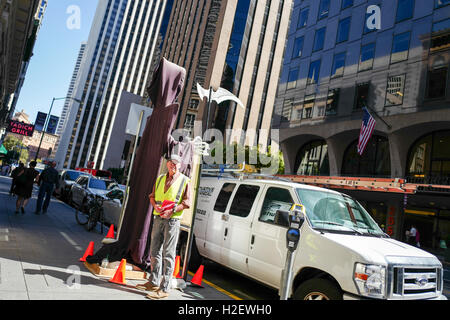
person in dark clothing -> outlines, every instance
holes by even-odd
[[[24,168],[24,164],[21,162],[20,162],[18,167],[15,168],[11,173],[12,181],[10,190],[9,194],[12,195],[16,186],[17,178],[18,173],[22,171]]]
[[[35,214],[40,214],[41,208],[43,209],[43,213],[46,213],[49,206],[51,197],[54,189],[59,187],[59,182],[58,171],[55,169],[56,163],[55,161],[52,161],[48,167],[43,170],[39,178],[39,183],[40,185]],[[42,203],[44,199],[45,195],[45,200],[43,204]]]
[[[25,207],[32,195],[33,185],[35,181],[39,174],[39,172],[34,169],[36,165],[36,161],[31,161],[28,168],[24,168],[19,172],[17,174],[16,181],[16,185],[14,189],[14,193],[18,196],[16,203],[16,209],[15,214],[19,214],[19,207],[24,215],[25,211]]]

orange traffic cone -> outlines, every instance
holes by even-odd
[[[202,279],[204,267],[205,266],[201,265],[190,282],[193,284],[203,288],[204,287],[200,284],[202,283]]]
[[[94,248],[94,243],[95,242],[91,241],[88,246],[88,247],[85,252],[83,256],[79,261],[81,262],[85,262],[87,257],[90,256],[91,256],[95,253],[93,252]]]
[[[173,277],[178,278],[180,278],[179,271],[180,273],[180,256],[176,256],[175,265],[173,276]]]
[[[126,284],[125,276],[126,268],[126,259],[122,259],[113,277],[108,281],[110,282],[118,284]]]
[[[114,233],[114,226],[112,223],[111,225],[108,232],[106,236],[106,238],[113,238],[113,239],[115,238]]]

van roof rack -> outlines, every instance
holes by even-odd
[[[272,180],[288,182],[292,183],[292,180],[273,175],[257,173],[248,173],[244,172],[244,169],[240,169],[236,170],[228,169],[228,171],[221,169],[220,171],[213,169],[209,169],[203,170],[202,168],[202,176],[218,177],[219,178],[223,177],[224,178],[229,178],[242,180],[247,179],[259,179]],[[245,164],[244,164],[242,168],[245,168]]]

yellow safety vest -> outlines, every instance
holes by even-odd
[[[180,173],[179,177],[175,180],[166,192],[164,192],[166,180],[166,174],[159,176],[156,181],[155,196],[155,202],[160,206],[164,200],[173,201],[178,205],[182,202],[182,196],[190,179],[184,175]],[[181,219],[183,210],[173,213],[172,218]],[[153,210],[153,215],[159,215],[161,214]]]

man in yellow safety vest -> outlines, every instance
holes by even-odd
[[[151,270],[149,282],[135,287],[150,292],[146,297],[152,299],[162,299],[168,297],[175,265],[176,249],[180,226],[180,222],[184,209],[190,208],[190,179],[178,171],[181,164],[181,158],[176,155],[171,155],[167,162],[168,174],[161,175],[157,178],[152,192],[149,196],[150,202],[153,208],[153,225],[152,229],[150,250],[151,258]]]

